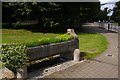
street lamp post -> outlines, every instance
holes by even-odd
[[[110,19],[111,21],[110,17],[110,15],[108,21],[109,21],[108,24],[108,32],[110,28]]]

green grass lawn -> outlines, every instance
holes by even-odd
[[[84,57],[87,59],[89,59],[93,58],[99,54],[103,52],[107,49],[107,45],[108,43],[106,38],[102,35],[98,33],[79,33],[78,35],[80,40],[79,44],[80,50],[81,52],[85,53],[86,56]]]
[[[21,30],[7,29],[2,29],[2,34],[1,32],[2,36],[2,44],[9,43],[15,43],[27,45],[27,47],[33,46],[39,44],[39,40],[46,39],[47,38],[54,39],[56,37],[61,35],[61,34],[47,33],[41,33],[37,32],[39,33],[35,33],[25,30]],[[33,43],[35,44],[32,44]]]
[[[112,23],[117,25],[119,24],[117,23]]]
[[[79,41],[80,51],[83,53],[85,53],[85,57],[86,59],[90,59],[93,58],[107,49],[107,45],[108,43],[106,39],[103,35],[96,33],[87,33],[83,32],[85,33],[77,33],[79,37],[80,43]],[[62,34],[56,33],[58,34],[52,33],[39,33],[41,32],[34,33],[26,30],[22,30],[6,29],[2,29],[2,33],[1,32],[0,34],[2,34],[2,40],[2,44],[7,43],[17,43],[22,44],[34,42],[34,43],[40,39],[50,38],[53,39],[58,36]],[[38,44],[37,42],[36,44]]]

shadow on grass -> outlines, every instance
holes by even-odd
[[[5,24],[5,26],[4,24],[2,28],[5,29],[14,29],[18,30],[23,29],[30,31],[34,33],[40,32],[45,33],[52,33],[59,34],[63,34],[67,32],[67,29],[74,29],[77,34],[96,34],[93,32],[88,32],[87,33],[86,28],[80,26],[78,27],[69,27],[66,25],[61,25],[53,27],[43,27],[42,25],[34,24],[22,24],[18,25],[15,27],[9,27],[9,26]]]
[[[10,27],[6,25],[2,25],[4,26],[1,28],[6,29],[14,29],[18,30],[23,29],[30,31],[34,33],[40,32],[45,33],[65,33],[66,32],[66,28],[64,27],[44,27],[40,25],[35,24],[31,24],[25,25],[27,24],[24,25],[23,23],[22,25],[18,25],[15,27]]]

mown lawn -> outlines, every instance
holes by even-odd
[[[93,58],[107,49],[107,45],[108,43],[106,39],[103,35],[96,33],[87,33],[83,32],[85,33],[77,33],[79,37],[80,43],[79,41],[80,50],[82,54],[86,59],[90,59]],[[34,33],[26,30],[22,30],[6,29],[2,29],[2,33],[1,32],[0,34],[2,34],[2,40],[2,44],[9,43],[15,43],[24,44],[34,42],[35,44],[39,44],[37,43],[36,42],[40,39],[50,38],[53,39],[58,36],[62,34],[56,33],[58,34],[52,33],[39,33],[41,32]]]
[[[119,24],[117,23],[112,23],[117,25]]]
[[[58,36],[62,34],[47,33],[41,33],[37,32],[39,33],[35,33],[25,30],[21,30],[7,29],[2,29],[2,34],[1,32],[2,36],[2,44],[9,43],[15,43],[27,45],[27,47],[33,46],[38,44],[39,46],[39,40],[46,39],[46,38],[53,39]]]
[[[80,50],[82,55],[85,56],[86,59],[90,59],[95,57],[99,54],[103,52],[107,49],[107,44],[108,44],[107,40],[102,34],[96,33],[78,33],[79,39],[80,40],[79,43]]]

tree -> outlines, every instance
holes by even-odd
[[[12,22],[15,20],[17,21],[21,21],[29,19],[37,19],[39,24],[43,24],[45,22],[51,21],[51,20],[53,16],[49,14],[53,14],[58,10],[57,7],[59,6],[54,3],[49,2],[45,3],[33,2],[26,3],[28,2],[10,2],[8,3],[3,3],[3,21],[9,22],[9,26],[12,26]]]
[[[61,21],[63,21],[62,24],[66,24],[70,27],[72,27],[77,24],[80,24],[83,25],[81,24],[88,21],[89,22],[94,20],[96,15],[100,8],[99,5],[100,7],[100,3],[98,2],[84,2],[80,3],[82,2],[77,3],[79,2],[74,3],[68,2],[70,3],[59,3],[61,4],[60,8],[61,6],[61,15],[60,13],[61,17]]]
[[[113,10],[114,14],[113,12],[112,18],[114,21],[119,22],[120,20],[120,1],[116,3],[116,6]]]
[[[27,7],[26,3],[22,2],[8,2],[6,3],[4,2],[2,3],[3,7],[3,12],[2,10],[3,14],[2,12],[3,16],[3,21],[8,22],[9,22],[9,26],[11,27],[12,26],[12,22],[15,21],[20,21],[24,19],[26,19],[24,18],[28,16],[27,15],[32,11]]]
[[[53,27],[54,26],[57,24],[63,25],[67,26],[66,25],[70,28],[80,23],[81,24],[85,22],[89,22],[95,20],[95,17],[97,13],[98,12],[100,7],[100,3],[98,2],[81,2],[83,3],[79,2],[80,3],[76,2],[73,3],[69,2],[65,3],[61,2],[57,3],[53,2],[28,2],[30,3],[26,2],[11,2],[7,3],[3,3],[3,19],[6,19],[2,21],[6,21],[9,22],[10,27],[11,25],[13,21],[13,20],[21,22],[19,21],[21,21],[29,19],[29,20],[34,19],[36,19],[38,22],[38,24],[45,27],[46,26],[48,27],[49,26]]]
[[[38,21],[38,22],[40,25],[44,25],[51,22],[51,20],[52,22],[55,17],[55,15],[59,9],[59,5],[55,3],[48,2],[46,3],[34,2],[30,4],[29,5],[32,11],[31,15],[35,14],[34,15],[34,17],[36,17]]]
[[[103,21],[104,20],[108,20],[109,17],[107,16],[108,12],[107,10],[109,9],[107,8],[107,7],[103,9],[105,10],[99,10],[99,11],[96,17],[96,22],[98,20]]]

